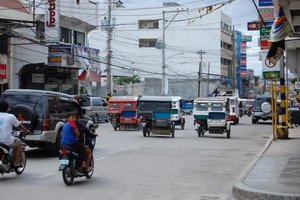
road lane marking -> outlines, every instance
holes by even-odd
[[[97,161],[102,160],[107,158],[108,157],[104,156],[96,159],[94,160]]]
[[[53,171],[53,172],[48,173],[44,175],[37,177],[40,179],[48,177],[56,174],[60,172],[56,171]]]

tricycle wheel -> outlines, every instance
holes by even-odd
[[[172,138],[174,138],[175,132],[175,123],[174,122],[172,123],[171,132]]]
[[[147,128],[145,127],[144,126],[142,132],[143,130],[143,136],[146,137],[147,135]]]
[[[228,138],[230,138],[231,132],[231,127],[230,125],[227,131],[226,129],[227,137]]]
[[[185,119],[184,117],[181,121],[181,129],[184,130],[185,124]]]

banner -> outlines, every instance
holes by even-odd
[[[6,69],[7,69],[5,64],[0,64],[0,80],[2,80],[6,79]]]
[[[58,1],[54,0],[48,0],[48,1],[45,6],[45,35],[48,36],[44,38],[47,38],[46,42],[52,43],[56,43],[60,42],[60,27],[59,18],[58,5]]]
[[[292,29],[286,17],[285,16],[283,11],[281,7],[280,9],[277,16],[274,21],[272,27],[270,35],[270,42],[277,42],[282,40],[293,33]]]
[[[259,4],[260,8],[262,6],[273,6],[273,4],[272,0],[259,0]]]

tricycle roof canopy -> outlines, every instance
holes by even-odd
[[[163,96],[143,96],[138,100],[143,101],[172,101],[171,97]]]
[[[128,102],[137,101],[138,99],[138,97],[136,96],[114,96],[110,98],[109,102],[121,102],[119,101]]]

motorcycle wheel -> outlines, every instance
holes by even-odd
[[[63,169],[62,174],[63,180],[64,182],[67,186],[72,184],[74,180],[74,177],[72,173],[72,168],[69,166],[67,166]]]
[[[143,131],[143,136],[146,137],[147,135],[147,128],[145,127],[143,127],[142,133]]]
[[[19,167],[14,169],[15,173],[19,175],[22,174],[25,169],[26,165],[26,162],[27,160],[25,152],[23,151],[21,155],[21,166],[23,167]]]
[[[85,173],[86,178],[89,179],[92,177],[94,170],[94,158],[92,157],[89,167],[91,167],[91,170]]]

